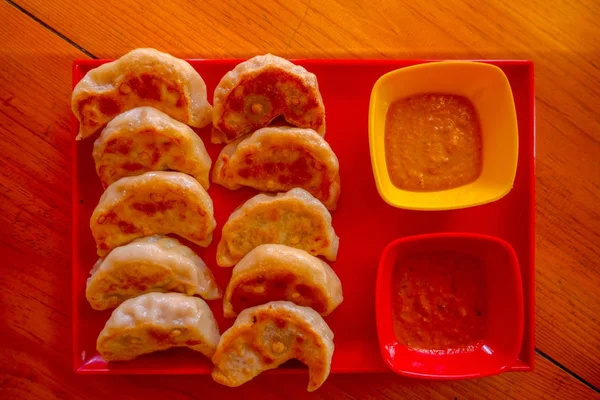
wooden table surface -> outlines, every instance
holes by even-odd
[[[252,395],[267,399],[320,398],[324,399],[485,398],[600,398],[600,237],[599,201],[600,187],[600,3],[596,0],[571,1],[541,0],[451,2],[446,0],[404,2],[389,0],[356,1],[266,0],[250,2],[217,0],[164,2],[156,0],[128,1],[4,0],[0,2],[0,308],[0,399],[67,399],[138,399],[142,398],[203,399],[245,398]],[[70,299],[71,161],[70,100],[72,59],[118,57],[136,47],[153,47],[183,58],[240,58],[270,52],[286,57],[335,58],[429,58],[528,59],[535,61],[537,112],[536,316],[536,370],[475,380],[446,382],[403,379],[392,374],[368,375],[333,375],[315,394],[305,394],[306,376],[277,376],[276,381],[260,378],[234,390],[215,385],[208,376],[77,376],[72,372]]]

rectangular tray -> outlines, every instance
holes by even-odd
[[[519,258],[523,283],[525,306],[525,329],[519,358],[513,362],[509,371],[531,370],[534,359],[534,245],[535,131],[533,65],[530,61],[485,61],[500,67],[508,77],[513,91],[519,126],[519,157],[517,174],[513,190],[501,200],[487,205],[453,211],[431,212],[400,210],[387,205],[378,194],[373,177],[369,153],[367,118],[370,95],[374,83],[382,75],[392,70],[429,61],[405,60],[300,60],[295,61],[317,75],[326,110],[327,133],[325,137],[339,158],[342,190],[337,211],[332,213],[334,227],[340,238],[339,258],[332,266],[342,281],[345,299],[339,308],[325,318],[335,335],[335,349],[331,369],[332,373],[389,372],[382,360],[376,335],[375,312],[375,280],[380,253],[391,240],[404,236],[444,231],[485,233],[503,238],[513,246]],[[85,285],[90,270],[97,259],[94,241],[89,228],[90,217],[102,193],[102,186],[95,172],[92,151],[94,139],[90,138],[79,142],[73,141],[73,328],[74,368],[78,373],[151,374],[209,374],[212,366],[209,360],[189,349],[174,349],[141,357],[131,362],[107,364],[99,356],[95,348],[96,339],[112,311],[93,311],[85,299]],[[206,249],[184,242],[193,248],[213,271],[220,286],[225,289],[233,269],[217,267],[215,259],[216,246],[220,239],[222,226],[234,209],[257,192],[246,188],[233,192],[213,183],[208,191],[213,200],[217,225],[212,244]],[[215,87],[223,75],[237,64],[240,60],[188,60],[206,81],[210,101]],[[73,63],[73,81],[74,85],[91,69],[110,60],[78,60]],[[223,317],[221,299],[209,302],[222,332],[234,321]],[[197,131],[202,138],[213,161],[222,147],[209,143],[210,126]],[[292,362],[272,373],[306,371],[301,364]],[[73,117],[72,132],[74,139],[78,126]]]

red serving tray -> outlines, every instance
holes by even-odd
[[[512,371],[531,370],[534,362],[534,260],[535,116],[533,63],[526,61],[485,61],[500,67],[506,74],[512,87],[519,127],[519,159],[514,189],[501,200],[487,205],[452,211],[428,212],[396,209],[385,203],[378,194],[373,177],[369,151],[367,119],[371,88],[380,76],[392,70],[429,61],[403,60],[297,60],[298,63],[317,75],[327,114],[327,140],[339,158],[342,189],[337,211],[333,212],[333,224],[340,240],[338,259],[332,266],[342,281],[345,300],[326,320],[335,334],[335,349],[331,369],[333,373],[389,372],[380,355],[375,322],[375,282],[379,257],[385,246],[393,240],[404,236],[436,232],[471,232],[495,235],[509,242],[515,249],[520,262],[525,302],[525,327],[520,355],[511,366]],[[97,259],[95,244],[89,228],[90,217],[102,193],[102,186],[96,174],[92,157],[93,138],[79,142],[73,141],[73,332],[74,368],[78,373],[149,374],[209,374],[213,366],[208,359],[188,349],[176,349],[144,356],[130,362],[106,364],[95,350],[96,339],[112,311],[94,311],[85,300],[85,285],[90,270]],[[223,224],[234,209],[257,192],[251,189],[231,191],[213,183],[208,191],[213,200],[217,225],[212,244],[206,249],[184,242],[194,249],[213,271],[220,286],[225,288],[231,275],[232,268],[221,268],[216,265],[215,255]],[[221,77],[235,66],[240,60],[189,60],[190,64],[204,77],[210,97]],[[73,81],[74,85],[91,69],[109,60],[76,60],[73,65]],[[234,321],[223,317],[222,300],[208,301],[223,332]],[[214,162],[222,147],[209,143],[210,128],[197,130]],[[305,371],[300,363],[290,362],[273,373]],[[72,134],[75,138],[78,127],[77,120],[73,117]]]

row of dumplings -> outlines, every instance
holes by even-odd
[[[293,357],[309,364],[310,378],[309,390],[315,390],[327,377],[333,351],[333,333],[317,312],[327,316],[342,301],[341,282],[327,264],[309,254],[335,260],[339,243],[326,208],[335,209],[340,187],[337,158],[324,139],[324,110],[314,75],[284,59],[268,55],[249,60],[228,73],[215,90],[213,143],[231,143],[221,151],[213,171],[213,181],[233,190],[245,185],[264,191],[290,191],[273,196],[258,194],[234,212],[225,225],[216,255],[219,266],[235,266],[223,303],[226,318],[242,313],[221,339],[213,314],[203,300],[185,295],[199,295],[209,300],[222,297],[211,272],[193,250],[162,234],[175,233],[203,247],[209,244],[216,226],[211,200],[207,193],[211,161],[200,138],[186,125],[170,117],[175,117],[194,126],[202,126],[211,112],[202,78],[185,62],[151,49],[138,49],[116,61],[90,71],[73,92],[73,110],[81,122],[79,139],[93,134],[108,121],[95,145],[93,154],[98,175],[106,189],[89,222],[101,258],[92,270],[85,294],[95,310],[118,306],[98,338],[98,350],[106,360],[124,360],[173,346],[186,346],[213,357],[215,381],[235,387],[266,369],[274,368]],[[256,341],[248,353],[259,352],[248,358],[233,332],[243,332],[249,317]],[[276,116],[283,116],[288,123],[315,128],[265,127],[244,138],[243,135],[268,124]],[[311,350],[312,358],[304,354],[305,341],[324,352]],[[167,325],[174,314],[178,323],[185,320],[184,329]],[[109,114],[127,110],[114,118]],[[264,333],[274,329],[272,337]],[[103,93],[93,93],[102,86]]]
[[[213,380],[229,386],[236,386],[251,379],[261,371],[275,367],[292,358],[300,360],[309,367],[309,391],[313,391],[323,383],[329,374],[334,348],[333,333],[322,316],[330,314],[343,300],[341,281],[329,265],[314,256],[322,256],[331,261],[336,261],[340,241],[333,228],[329,211],[336,208],[340,187],[339,168],[337,158],[323,137],[325,130],[324,111],[315,76],[302,68],[295,68],[305,80],[310,80],[313,94],[295,92],[295,79],[291,76],[277,79],[282,81],[278,97],[266,99],[254,95],[253,80],[232,90],[240,93],[240,100],[250,105],[250,113],[259,114],[274,101],[298,107],[295,116],[308,120],[315,115],[314,105],[319,103],[319,125],[317,130],[288,127],[263,128],[226,146],[215,166],[212,180],[231,189],[237,189],[240,184],[266,191],[292,190],[274,196],[259,194],[234,211],[224,226],[222,237],[217,249],[217,263],[221,266],[235,265],[229,286],[239,287],[235,294],[228,290],[223,303],[225,316],[231,316],[242,310],[232,328],[224,333],[213,358]],[[269,85],[269,76],[254,80]],[[285,122],[294,124],[286,114]],[[223,123],[215,128],[223,129]]]
[[[199,74],[185,61],[153,49],[136,49],[115,61],[104,64],[88,72],[74,89],[72,97],[72,110],[80,122],[78,140],[94,135],[118,114],[138,106],[149,106],[160,110],[177,120],[193,127],[202,128],[212,121],[216,129],[211,136],[214,143],[229,143],[245,135],[268,125],[277,117],[282,116],[290,125],[313,129],[324,137],[325,129],[325,111],[315,75],[285,59],[268,54],[254,57],[239,64],[222,78],[214,93],[214,109],[208,102],[205,82]]]
[[[333,333],[321,315],[327,315],[343,301],[341,282],[329,265],[313,256],[320,255],[331,261],[336,261],[339,242],[331,224],[331,215],[327,209],[335,210],[340,190],[339,166],[337,158],[323,137],[325,133],[325,114],[315,75],[282,59],[270,56],[284,72],[277,75],[262,72],[247,79],[245,83],[227,87],[239,103],[245,104],[249,118],[261,124],[269,123],[272,119],[263,119],[262,114],[283,105],[288,112],[283,114],[286,123],[314,128],[280,127],[261,128],[244,139],[226,135],[239,121],[234,112],[214,125],[213,132],[222,132],[216,141],[237,139],[223,149],[213,171],[213,181],[234,190],[241,185],[250,186],[263,191],[290,191],[272,196],[263,194],[255,196],[232,214],[223,228],[223,234],[217,250],[217,264],[227,267],[236,263],[230,285],[242,285],[238,295],[229,300],[227,294],[223,304],[225,316],[234,315],[240,308],[251,307],[242,311],[232,328],[224,333],[213,359],[215,366],[212,375],[215,381],[230,386],[236,386],[256,376],[257,372],[277,366],[291,358],[298,359],[309,366],[309,392],[318,388],[328,376],[334,349]],[[270,58],[266,57],[257,57],[239,65],[224,77],[219,86],[250,66],[261,65]],[[297,268],[300,259],[313,259],[313,269]],[[275,87],[274,96],[265,91],[258,93],[256,86]],[[257,272],[247,268],[259,257]],[[235,275],[248,270],[248,276],[242,281]],[[218,87],[215,93],[215,102],[223,94]],[[318,280],[311,282],[310,275]],[[248,246],[254,249],[246,253]]]

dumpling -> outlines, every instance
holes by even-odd
[[[110,185],[103,194],[91,217],[90,227],[96,243],[98,256],[103,256],[116,247],[126,244],[137,238],[157,234],[176,234],[198,245],[206,247],[210,244],[216,224],[214,217],[212,200],[202,186],[193,178],[183,173],[162,171],[160,172],[149,172],[136,176],[123,178]]]
[[[260,55],[239,64],[222,78],[214,93],[213,133],[212,138],[213,143],[228,143],[259,128],[265,127],[278,116],[282,116],[290,125],[313,129],[321,135],[325,135],[325,111],[316,76],[305,69],[285,59],[270,54]]]
[[[255,377],[264,371],[276,368],[290,359],[297,359],[308,366],[309,372],[308,392],[319,388],[328,377],[334,349],[333,333],[327,324],[317,312],[308,307],[303,307],[287,301],[275,301],[266,304],[246,309],[240,313],[232,327],[223,333],[215,353],[212,358],[214,365],[212,376],[217,383],[232,387],[239,386]]]
[[[220,338],[218,324],[206,302],[200,298],[189,296],[179,293],[147,293],[124,302],[115,309],[97,339],[97,349],[104,361],[125,361],[134,359],[142,355],[175,347],[186,347],[199,352],[210,358],[214,354]]]
[[[328,209],[335,210],[340,192],[340,180],[338,159],[326,141],[313,130],[287,127],[267,127],[256,131],[252,135],[227,145],[221,152],[216,161],[212,176],[213,182],[234,190],[242,186],[249,186],[262,191],[284,191],[297,187],[301,187],[323,202]]]
[[[99,259],[91,271],[91,275],[87,282],[86,297],[93,309],[100,310],[114,308],[126,300],[150,292],[180,292],[190,295],[199,295],[204,298],[210,300],[221,298],[221,292],[212,273],[199,256],[175,239],[159,235],[137,239],[130,243],[114,249],[104,258]]]
[[[149,171],[172,170],[183,172],[194,177],[207,190],[209,186],[209,173],[211,165],[211,160],[200,137],[188,126],[151,107],[139,107],[122,113],[108,123],[94,144],[93,155],[98,175],[105,187],[123,177],[137,175]]]
[[[81,124],[77,140],[81,140],[94,134],[115,116],[127,110],[140,106],[151,106],[161,110],[173,118],[195,127],[202,127],[210,123],[212,116],[212,107],[208,102],[205,82],[188,62],[151,48],[140,48],[132,51],[115,61],[104,64],[88,72],[74,88],[72,98],[72,110]]]
[[[232,213],[223,227],[222,236],[217,248],[217,265],[225,267],[232,266],[238,262],[250,251],[261,244],[282,244],[301,249],[306,251],[313,255],[321,255],[332,261],[336,260],[339,244],[339,240],[332,226],[331,215],[323,204],[302,188],[296,188],[287,192],[275,195],[259,194],[248,200],[239,208]]]
[[[253,249],[234,267],[231,279],[227,287],[223,301],[224,317],[233,317],[246,308],[277,300],[285,300],[290,301],[298,305],[310,307],[322,315],[328,315],[343,301],[342,288],[340,280],[328,264],[303,250],[277,244],[264,244]]]

